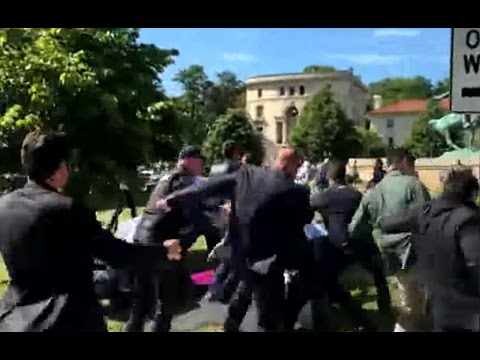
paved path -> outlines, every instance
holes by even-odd
[[[219,303],[202,300],[199,304],[199,307],[175,318],[173,324],[173,331],[179,332],[186,331],[192,331],[211,325],[222,325],[226,316],[227,306]],[[257,319],[255,306],[252,305],[245,318],[241,328],[245,332],[256,332],[257,330],[256,321]],[[311,327],[309,306],[306,306],[300,316],[300,322],[303,328],[307,329]]]

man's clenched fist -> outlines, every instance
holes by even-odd
[[[171,239],[163,242],[163,246],[167,249],[167,256],[168,260],[172,260],[177,261],[181,260],[182,256],[181,253],[182,249],[180,245],[180,241],[177,239]]]

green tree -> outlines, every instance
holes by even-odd
[[[433,90],[434,95],[441,95],[450,91],[450,78],[448,77],[444,79],[437,82],[434,87]]]
[[[337,70],[334,67],[326,65],[309,65],[304,68],[303,73],[324,73],[333,72]]]
[[[179,52],[175,50],[162,50],[153,45],[138,43],[139,30],[130,28],[107,29],[101,28],[1,28],[0,33],[0,136],[7,142],[14,134],[37,127],[47,130],[63,130],[68,135],[70,143],[76,150],[82,180],[73,183],[84,187],[77,194],[84,194],[91,186],[101,188],[104,192],[108,186],[115,188],[117,180],[136,173],[137,166],[146,161],[151,153],[154,137],[151,130],[155,128],[160,131],[147,115],[150,106],[165,99],[159,76]]]
[[[206,107],[205,111],[209,119],[214,119],[210,123],[214,121],[219,116],[226,113],[228,109],[244,109],[245,105],[239,102],[239,98],[245,91],[244,84],[239,80],[235,74],[229,71],[224,71],[217,74],[217,81],[207,90],[205,102]]]
[[[200,145],[208,132],[209,121],[206,117],[205,105],[206,101],[206,96],[213,84],[208,78],[204,70],[203,66],[197,65],[193,65],[180,71],[175,76],[173,80],[181,84],[184,92],[180,99],[180,103],[182,107],[182,112],[188,117],[188,121],[184,123],[184,127],[185,141],[192,145]]]
[[[432,86],[431,81],[422,76],[418,76],[411,78],[398,77],[394,78],[387,78],[369,85],[370,92],[372,95],[377,94],[382,96],[384,106],[401,100],[410,99],[426,99],[431,97],[433,93],[432,90]]]
[[[148,107],[145,117],[149,122],[153,142],[148,163],[156,163],[160,161],[173,161],[177,156],[184,142],[183,131],[183,126],[186,121],[185,115],[180,112],[173,101],[161,101]]]
[[[302,149],[310,161],[315,162],[322,160],[328,154],[341,158],[347,158],[361,151],[361,146],[357,132],[352,121],[347,118],[340,105],[335,101],[331,90],[331,86],[327,85],[310,99],[305,106],[295,127],[293,128],[290,141],[292,145],[296,146]]]
[[[373,158],[384,157],[387,151],[387,147],[384,143],[382,138],[376,131],[368,130],[362,127],[357,127],[356,131],[357,130],[362,149],[360,154],[357,156],[362,157]]]
[[[251,154],[253,163],[258,165],[262,163],[264,155],[264,149],[262,141],[262,136],[255,130],[246,113],[242,110],[228,110],[227,114],[221,115],[213,124],[206,139],[203,150],[209,165],[222,160],[222,155],[221,151],[223,143],[227,140],[232,140],[239,144],[243,149]]]
[[[428,125],[429,120],[439,118],[444,115],[444,111],[441,109],[436,101],[432,100],[428,104],[427,109],[418,116],[413,125],[410,135],[405,142],[404,147],[413,153],[416,157],[436,157],[442,155],[444,152],[449,150],[449,148],[444,139],[444,138]]]

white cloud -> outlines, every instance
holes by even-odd
[[[420,30],[410,29],[375,29],[373,33],[374,38],[375,37],[416,37],[420,35]]]
[[[331,54],[326,56],[332,59],[342,60],[356,64],[369,65],[384,65],[399,64],[408,57],[400,55],[382,55],[373,53],[371,54]]]
[[[222,54],[223,59],[229,62],[252,62],[256,61],[256,57],[253,55],[245,53],[240,53],[234,52],[232,53],[226,53]]]

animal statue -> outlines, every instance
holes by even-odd
[[[480,115],[461,114],[455,113],[451,113],[438,119],[433,119],[429,121],[429,126],[430,126],[445,138],[446,143],[454,150],[461,150],[465,148],[473,149],[473,144],[475,131],[480,127]],[[469,135],[468,140],[464,142],[463,147],[456,144],[452,141],[452,132],[458,131],[464,134],[467,130]]]

